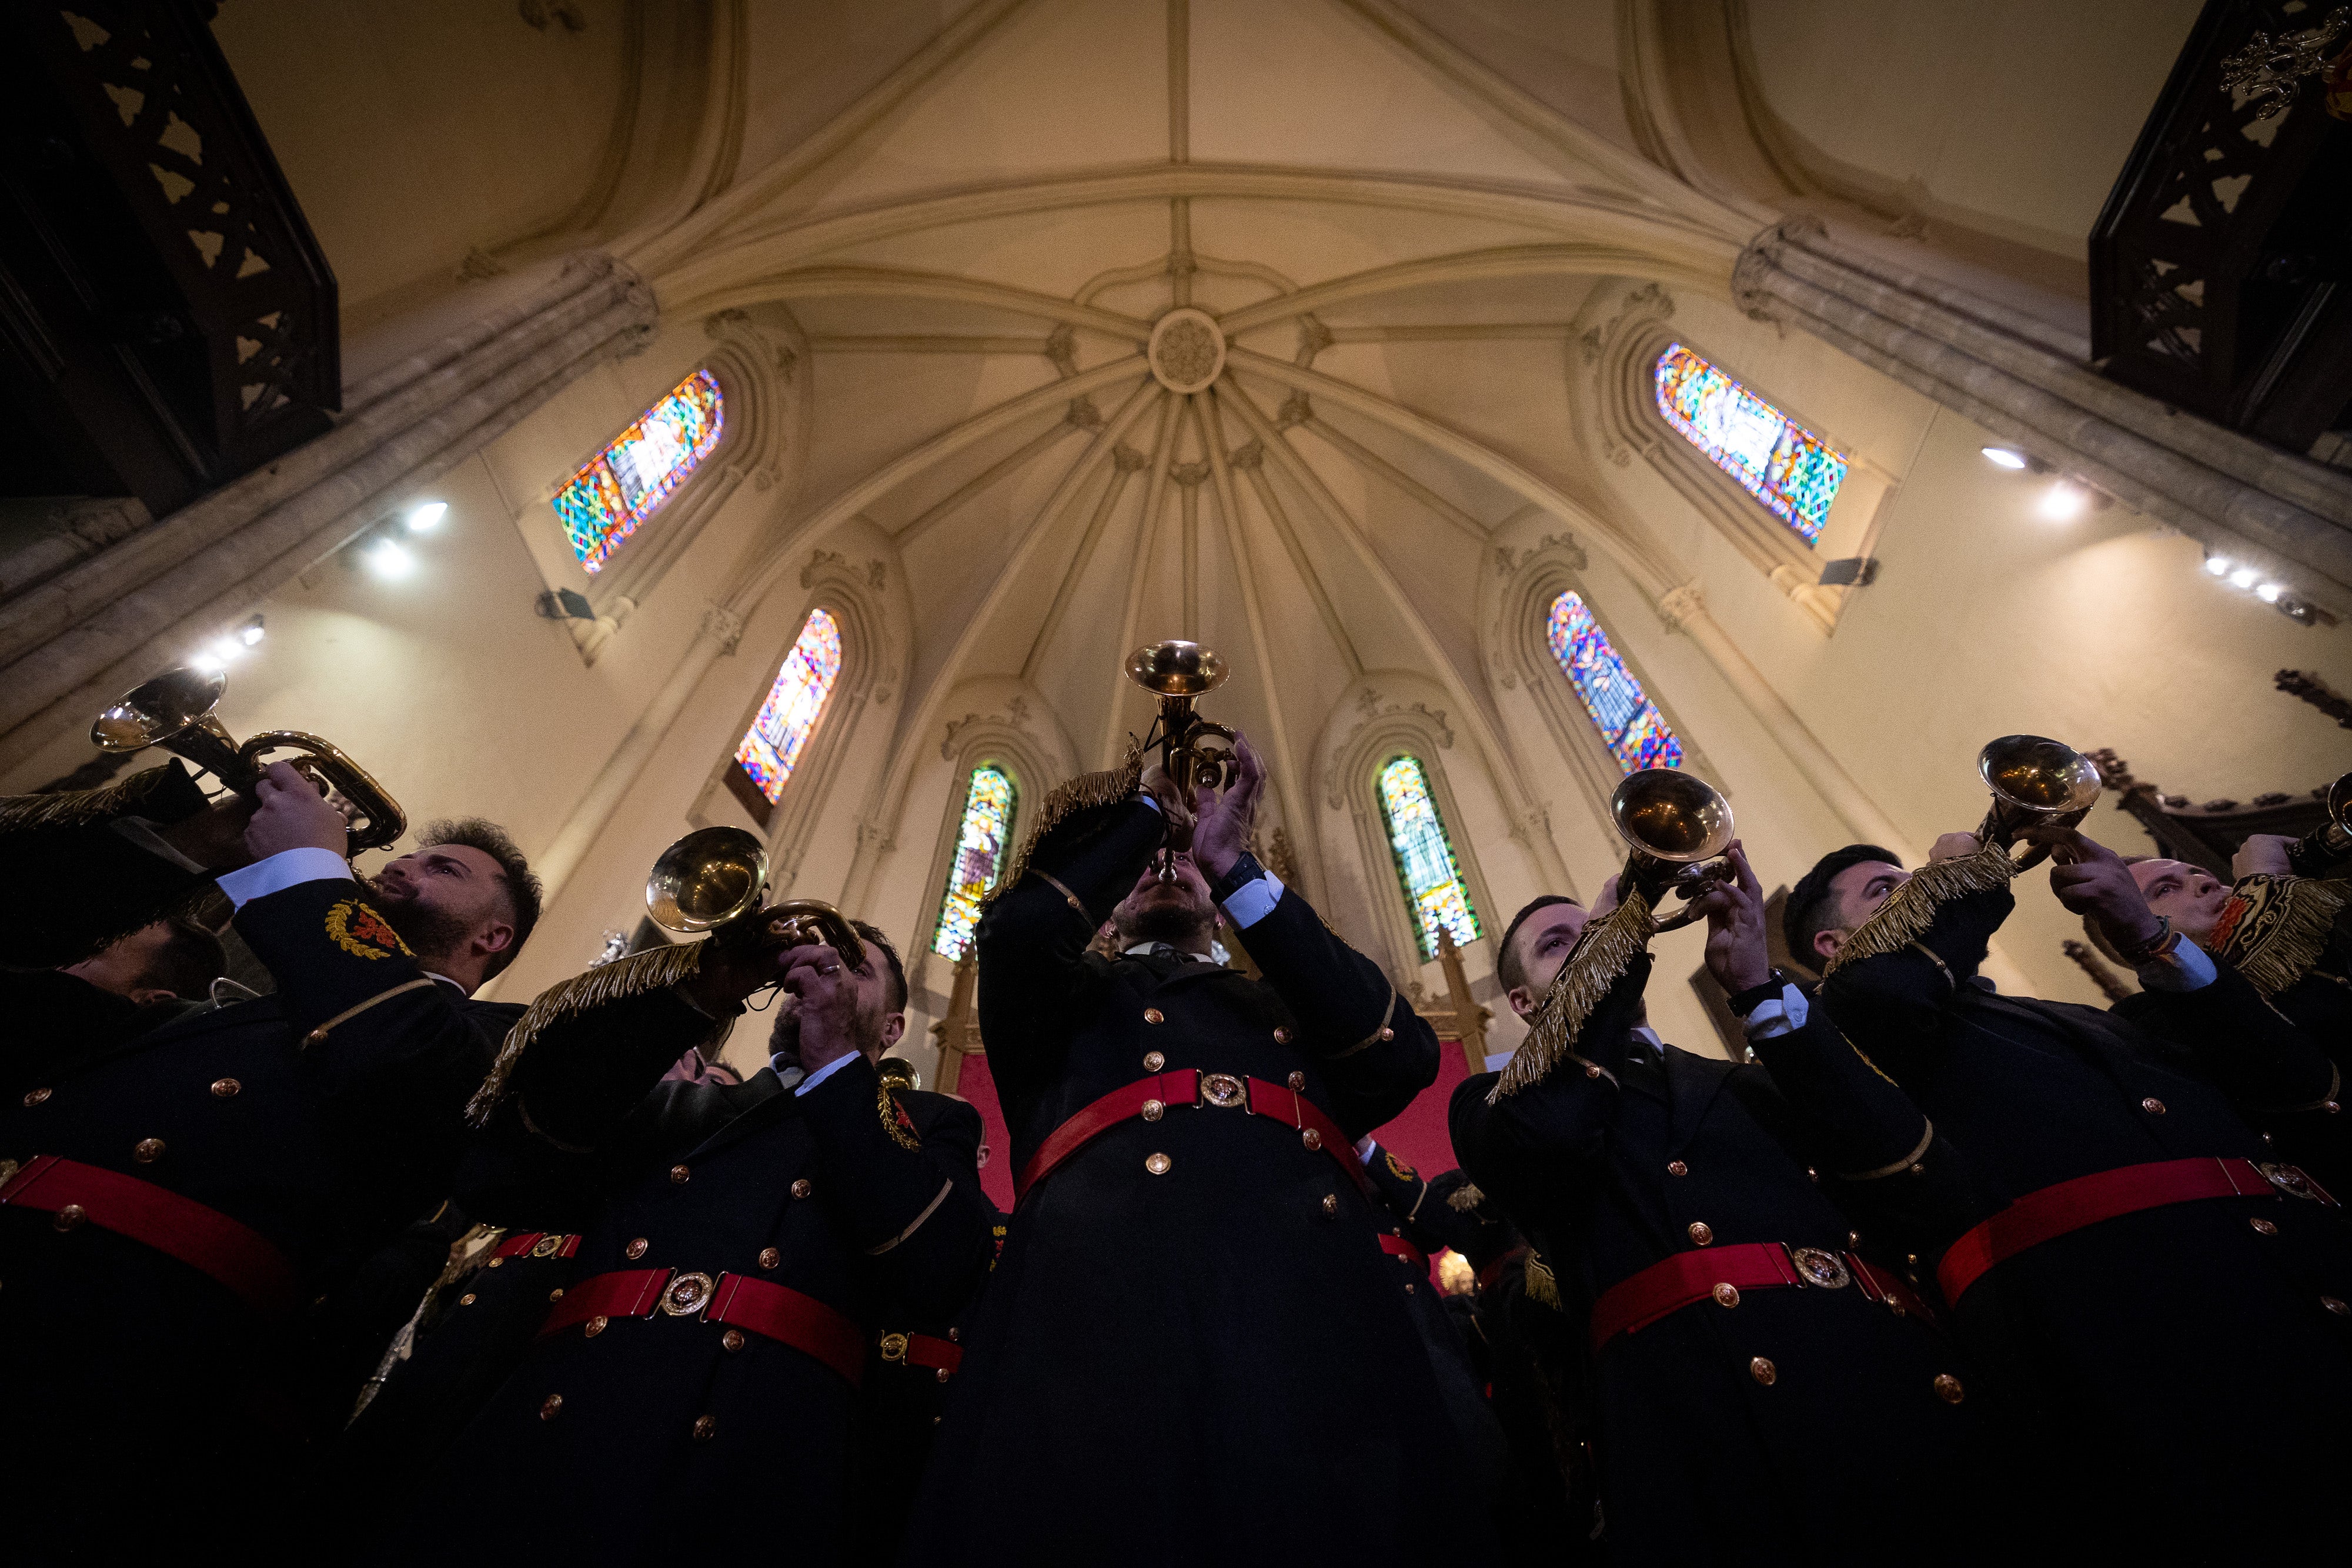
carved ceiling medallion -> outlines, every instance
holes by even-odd
[[[1192,393],[1207,389],[1223,369],[1226,352],[1225,339],[1215,319],[1202,309],[1180,306],[1163,314],[1153,327],[1149,348],[1150,363],[1156,379],[1171,392]]]

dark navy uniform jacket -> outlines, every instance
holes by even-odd
[[[79,961],[110,941],[159,917],[207,888],[213,878],[160,856],[117,831],[110,821],[0,833],[0,884],[10,895],[0,901],[0,964],[47,968]],[[183,764],[173,760],[131,776],[115,785],[117,815],[163,824],[175,823],[205,809],[208,797]]]
[[[799,1291],[871,1329],[883,1295],[935,1318],[951,1318],[982,1281],[992,1245],[992,1211],[977,1195],[978,1113],[950,1102],[925,1137],[911,1134],[870,1061],[854,1057],[800,1095],[766,1070],[740,1085],[657,1080],[686,1049],[709,1036],[712,1021],[667,989],[587,1009],[557,1019],[518,1061],[511,1092],[456,1186],[461,1205],[508,1228],[582,1232],[573,1289],[605,1272],[646,1269],[744,1276]],[[778,1556],[819,1564],[843,1557],[854,1385],[823,1362],[789,1344],[688,1315],[656,1312],[541,1336],[422,1490],[395,1560],[440,1563],[454,1538],[494,1552],[578,1564],[651,1563],[687,1541],[699,1556]]]
[[[217,1529],[259,1557],[282,1509],[223,1510],[222,1500],[291,1484],[308,1436],[339,1427],[358,1392],[351,1352],[320,1312],[361,1263],[439,1200],[466,1144],[462,1108],[519,1008],[466,1000],[452,985],[426,978],[354,882],[305,881],[245,904],[236,928],[279,981],[275,996],[199,1011],[144,1032],[92,1028],[85,1047],[62,1040],[39,1047],[40,1079],[0,1103],[0,1161],[51,1155],[128,1175],[198,1202],[257,1232],[292,1260],[301,1299],[292,1317],[268,1320],[204,1272],[90,1222],[60,1232],[49,1214],[0,1205],[0,1472],[47,1502],[11,1523],[35,1541],[75,1542],[94,1559],[201,1556]],[[0,1015],[17,1015],[13,996],[60,977],[0,975]],[[136,1476],[141,1506],[125,1508],[121,1489]]]
[[[974,1322],[910,1537],[908,1562],[1024,1564],[1328,1562],[1361,1565],[1484,1558],[1479,1507],[1392,1260],[1376,1246],[1378,1214],[1334,1159],[1350,1149],[1308,1148],[1294,1125],[1241,1109],[1170,1104],[1156,1121],[1130,1115],[1025,1193]],[[1158,812],[1132,800],[1074,814],[1034,848],[1034,873],[999,895],[978,928],[981,1022],[1020,1169],[1055,1127],[1099,1097],[1165,1068],[1292,1081],[1353,1140],[1398,1113],[1437,1071],[1437,1040],[1374,965],[1338,939],[1293,888],[1241,936],[1266,978],[1168,956],[1103,958],[1086,950],[1097,926],[1137,881],[1163,834]]]
[[[2105,1554],[2238,1563],[2305,1549],[2313,1531],[2340,1529],[2342,1478],[2352,1469],[2352,1439],[2340,1413],[2352,1406],[2352,1317],[2327,1303],[2352,1301],[2352,1251],[2339,1210],[2284,1194],[2179,1203],[2105,1220],[2032,1247],[1995,1266],[1962,1295],[1951,1315],[1962,1338],[2001,1383],[2042,1473],[2062,1477],[2076,1530]],[[1958,1233],[2024,1195],[2077,1177],[2135,1165],[2200,1156],[2273,1157],[2231,1102],[2290,1103],[2328,1077],[2306,1041],[2263,1027],[2253,990],[2231,970],[2204,989],[2149,1003],[2179,1008],[2190,1050],[2173,1050],[2098,1009],[1995,996],[1969,982],[2015,900],[2006,890],[1951,901],[1918,946],[1838,968],[1821,997],[1851,1044],[1901,1086],[1969,1166],[1973,1202],[1915,1239],[1930,1262]]]
[[[1879,1563],[1896,1538],[1906,1561],[1979,1562],[1978,1532],[2001,1514],[2000,1493],[1983,1486],[1981,1398],[1969,1398],[1969,1373],[1950,1341],[1916,1317],[1898,1317],[1852,1285],[1742,1291],[1730,1309],[1704,1300],[1599,1348],[1592,1368],[1593,1427],[1611,1558],[1637,1563]],[[1474,1075],[1454,1091],[1450,1130],[1462,1166],[1542,1252],[1579,1335],[1602,1291],[1670,1255],[1757,1241],[1847,1252],[1856,1223],[1814,1175],[1853,1168],[1789,1105],[1765,1070],[1665,1047],[1660,1061],[1630,1028],[1651,963],[1639,956],[1588,1022],[1572,1056],[1541,1081],[1487,1105],[1496,1074]]]

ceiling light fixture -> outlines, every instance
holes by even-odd
[[[436,500],[423,503],[408,513],[404,523],[409,532],[421,534],[433,531],[440,525],[448,509],[446,503]]]
[[[2051,521],[2068,521],[2079,517],[2087,507],[2089,498],[2082,490],[2073,486],[2061,482],[2053,484],[2044,492],[2037,509],[2042,517]]]
[[[404,578],[413,570],[415,563],[413,554],[397,541],[387,538],[381,539],[367,550],[365,556],[366,563],[378,576],[390,580]]]
[[[2263,582],[2253,590],[2255,596],[2265,603],[2276,604],[2284,592],[2281,585],[2274,582]]]
[[[1980,449],[1982,455],[1996,465],[2012,471],[2024,470],[2027,466],[2027,459],[2017,451],[2004,447],[1988,445]]]
[[[2255,569],[2249,567],[2242,567],[2232,571],[2229,577],[2229,581],[2233,585],[2242,589],[2252,588],[2257,580],[2259,575]]]
[[[257,613],[236,633],[244,644],[248,647],[258,644],[264,639],[265,632],[263,615]]]
[[[2226,577],[2232,568],[2232,562],[2229,558],[2221,556],[2208,557],[2205,562],[2205,570],[2211,575],[2218,577]]]

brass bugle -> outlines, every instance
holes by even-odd
[[[830,946],[856,970],[867,967],[863,941],[845,915],[832,904],[814,899],[793,899],[763,906],[770,866],[764,847],[755,835],[739,827],[717,826],[694,831],[677,840],[657,859],[648,877],[645,896],[648,914],[658,925],[682,935],[709,934],[713,941],[789,946],[819,941]]]
[[[1238,760],[1232,748],[1233,730],[1201,718],[1194,710],[1195,699],[1223,684],[1228,673],[1219,654],[1190,641],[1171,639],[1136,649],[1124,666],[1129,678],[1157,697],[1160,710],[1145,740],[1147,747],[1157,742],[1164,772],[1189,806],[1198,788],[1229,789],[1238,777]],[[1172,852],[1162,850],[1160,876],[1162,882],[1174,881]]]
[[[210,772],[234,792],[251,796],[273,752],[293,752],[297,771],[343,797],[358,813],[347,834],[350,852],[391,845],[407,828],[404,810],[372,775],[333,744],[307,731],[276,730],[257,734],[239,745],[214,715],[226,687],[226,675],[177,665],[138,685],[100,714],[91,727],[90,739],[102,750],[121,755],[157,746]]]
[[[2325,797],[2328,820],[2291,846],[2286,852],[2290,867],[2297,875],[2316,878],[2352,855],[2352,772],[2340,776],[2328,789]]]
[[[1977,769],[1994,799],[1978,835],[1982,842],[2010,848],[2023,831],[2044,825],[2073,827],[2083,821],[2099,796],[2103,782],[2095,764],[2071,747],[2048,737],[2021,734],[1998,737],[1980,749]],[[2036,845],[2017,858],[2017,870],[2028,870],[2048,855],[2047,848]]]
[[[1654,909],[1668,893],[1694,901],[1714,882],[1732,880],[1736,873],[1723,852],[1734,836],[1734,815],[1722,792],[1689,773],[1675,768],[1646,768],[1626,776],[1611,797],[1611,821],[1631,850],[1620,886],[1639,886]],[[1673,915],[1654,918],[1656,931],[1675,930],[1699,917],[1700,910],[1693,901]]]

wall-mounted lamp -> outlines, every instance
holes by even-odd
[[[209,674],[223,669],[260,643],[265,635],[264,617],[257,613],[234,630],[212,640],[189,657],[188,664],[201,673]]]
[[[2303,624],[2334,623],[2335,617],[2295,596],[2288,587],[2258,569],[2222,555],[2209,555],[2203,563],[2207,574],[2252,595]]]
[[[2013,471],[2022,471],[2028,467],[2028,459],[2021,453],[2007,447],[1990,445],[1980,448],[1981,455],[1989,461],[2000,467]]]

